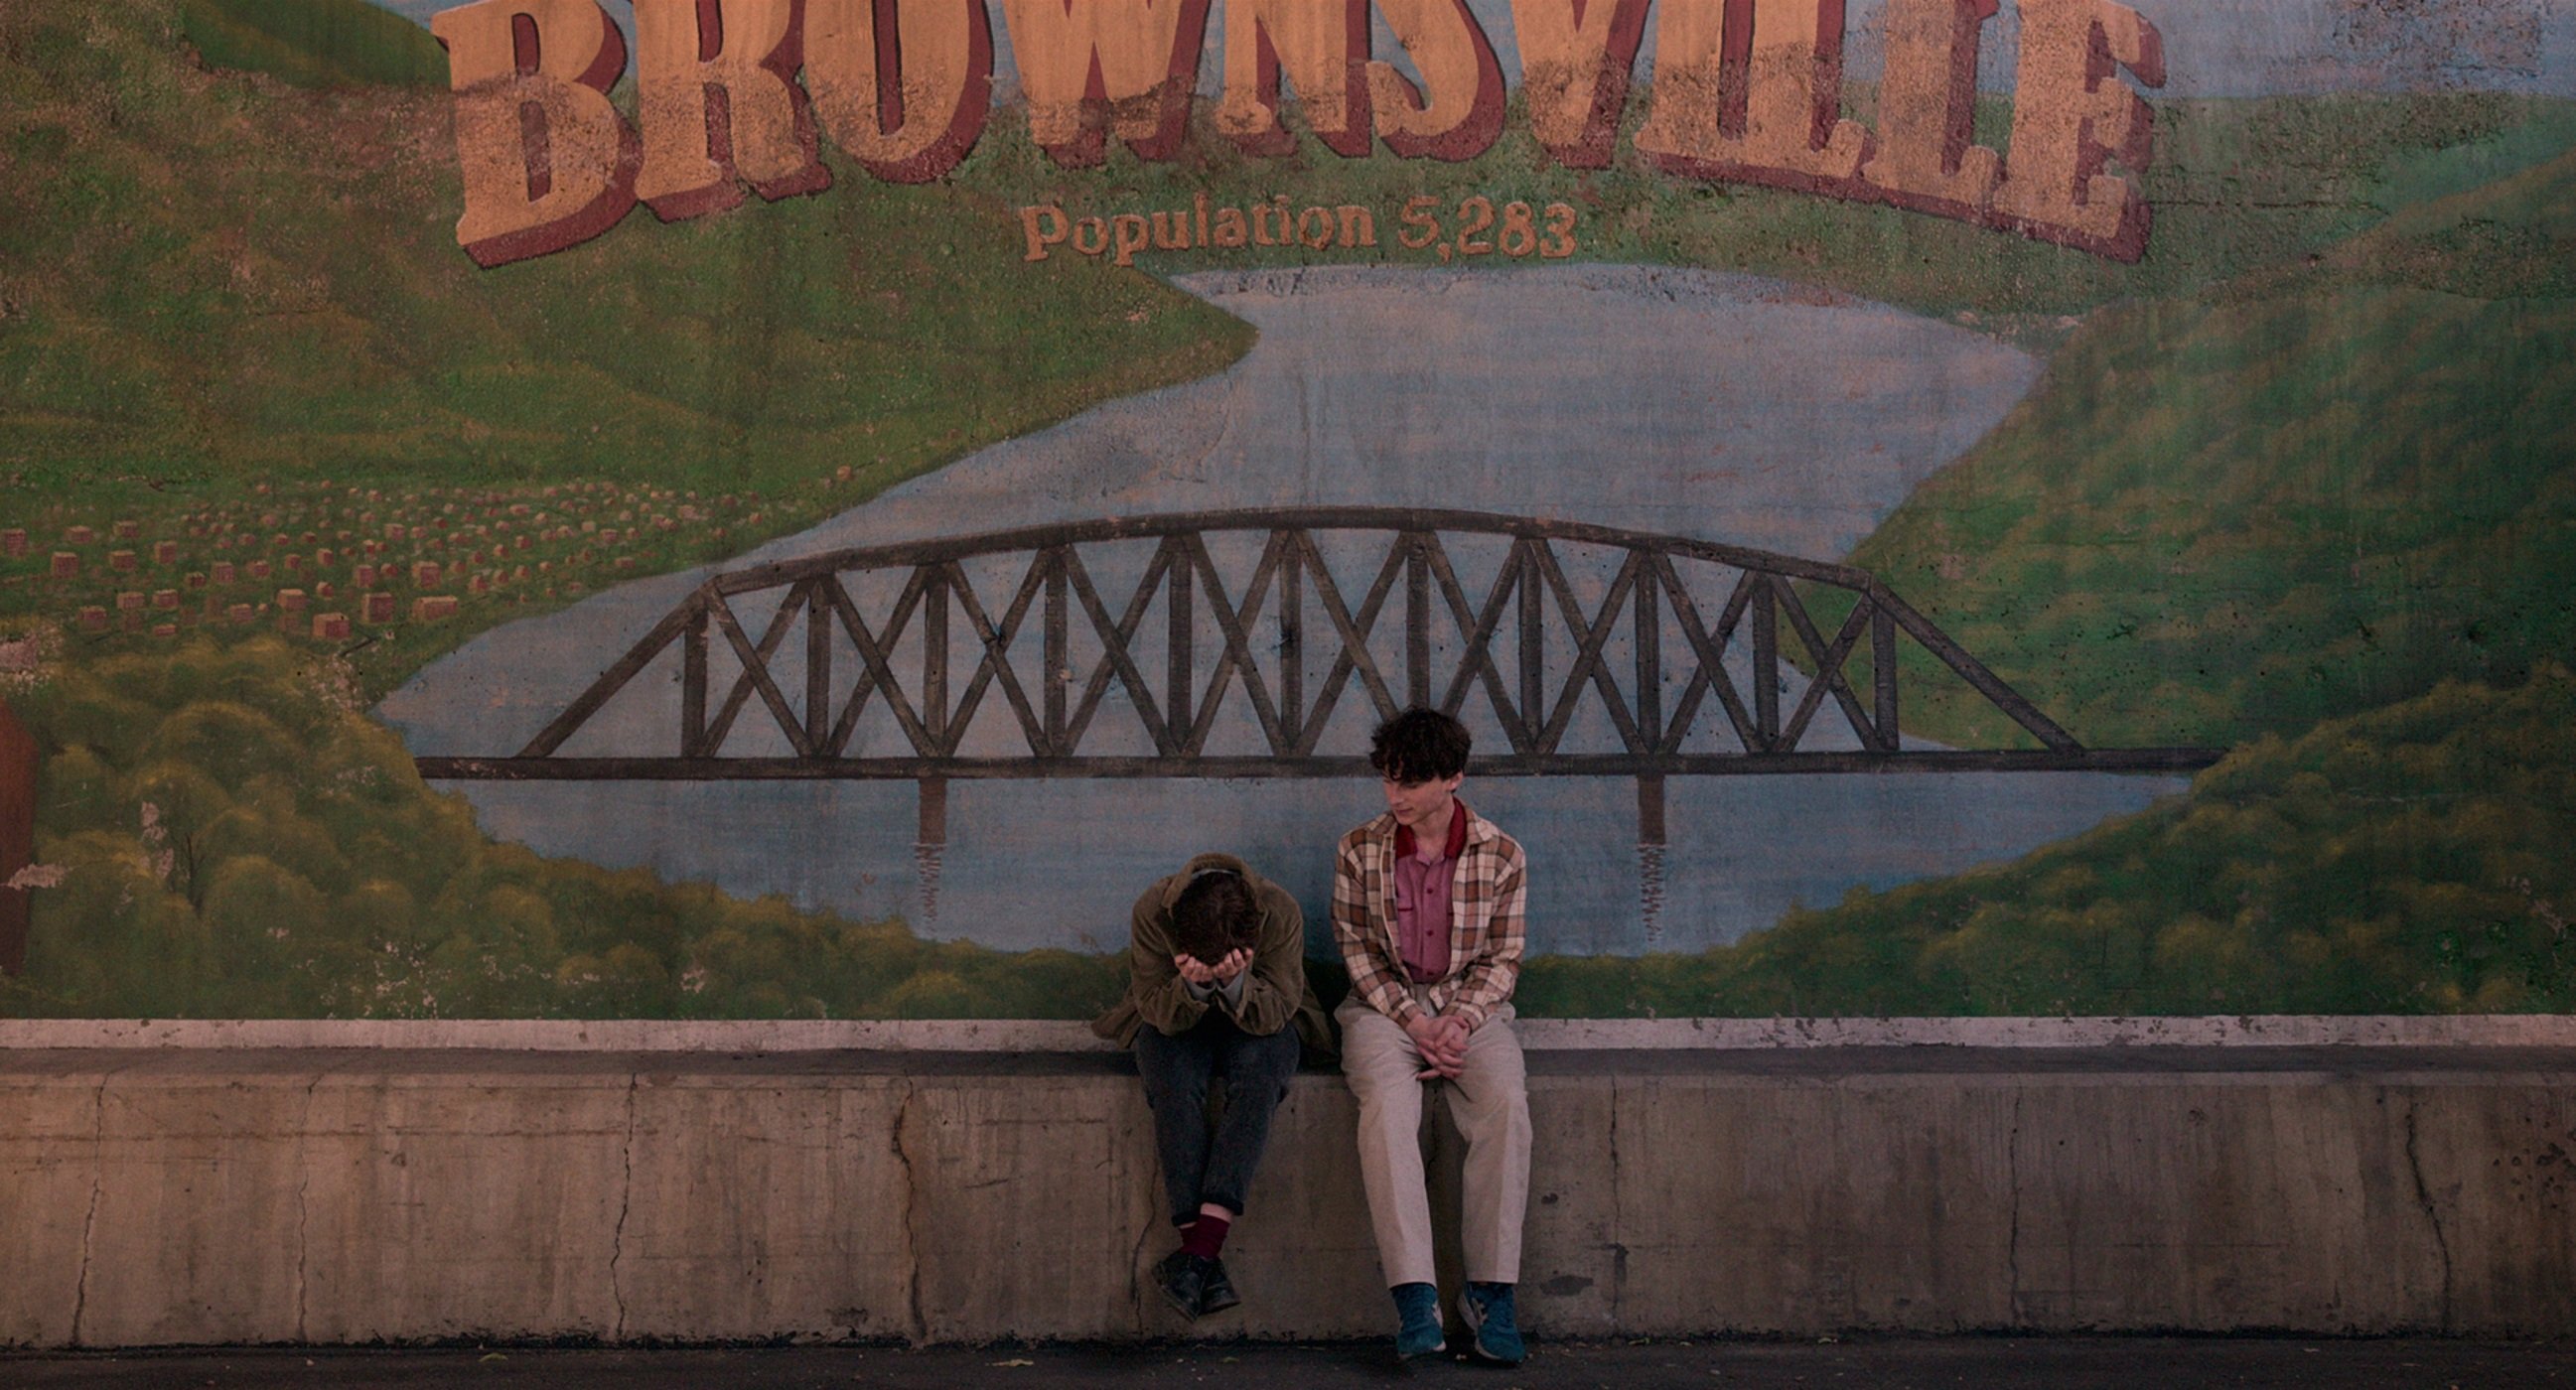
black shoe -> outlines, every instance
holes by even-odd
[[[1237,1307],[1242,1302],[1219,1258],[1207,1258],[1205,1262],[1202,1290],[1197,1310],[1201,1317]]]
[[[1166,1302],[1184,1318],[1196,1318],[1201,1313],[1210,1271],[1215,1266],[1215,1261],[1176,1250],[1159,1262],[1155,1269],[1155,1282]]]

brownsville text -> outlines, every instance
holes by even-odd
[[[1656,40],[1633,146],[1672,177],[1764,185],[1918,210],[2130,261],[2143,254],[2151,216],[2136,181],[2151,152],[2152,114],[2136,88],[2163,85],[2162,40],[2149,20],[2112,0],[2017,0],[2020,29],[2008,140],[2000,151],[1972,141],[1979,49],[1998,0],[1889,0],[1875,121],[1842,117],[1843,0],[1511,0],[1525,120],[1549,158],[1576,169],[1609,164],[1650,23]],[[973,0],[633,0],[637,98],[631,119],[606,94],[629,66],[625,37],[596,0],[475,0],[435,14],[431,29],[449,53],[465,196],[458,243],[487,268],[560,250],[600,234],[642,203],[667,222],[826,189],[833,177],[819,155],[825,137],[875,179],[919,184],[944,178],[977,145],[992,118],[996,36],[986,6]],[[1491,40],[1463,0],[1229,0],[1215,95],[1198,91],[1210,0],[1001,0],[1031,139],[1063,168],[1098,166],[1113,138],[1145,161],[1176,157],[1196,102],[1212,101],[1215,129],[1254,155],[1284,155],[1295,146],[1281,109],[1290,89],[1304,130],[1340,157],[1461,161],[1491,148],[1505,121],[1507,83]],[[1155,229],[1148,214],[1142,223],[1103,221],[1103,254]],[[1374,19],[1395,36],[1411,72],[1372,54]],[[1341,209],[1327,209],[1335,243],[1358,234]],[[1320,235],[1301,208],[1285,236]]]

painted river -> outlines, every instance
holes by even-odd
[[[1690,270],[1574,266],[1467,272],[1356,268],[1201,275],[1178,283],[1259,328],[1254,350],[1225,374],[1103,406],[1060,426],[987,449],[727,567],[839,548],[1064,520],[1238,507],[1346,504],[1439,507],[1589,521],[1827,560],[1844,555],[1922,479],[1977,441],[2032,387],[2037,361],[1966,329],[1804,287]],[[1007,947],[1116,948],[1137,890],[1203,848],[1238,851],[1300,896],[1319,943],[1333,837],[1378,809],[1377,786],[1356,761],[1350,781],[954,782],[944,851],[920,852],[913,784],[466,784],[488,830],[538,849],[858,915],[903,915],[925,934]],[[1674,778],[1665,851],[1639,849],[1633,784],[1621,779],[1469,779],[1468,800],[1521,838],[1530,853],[1532,950],[1576,954],[1702,949],[1772,924],[1787,908],[2014,856],[2180,789],[2179,779],[2080,774]],[[495,628],[424,671],[380,708],[418,754],[512,753],[704,576],[692,572],[629,583],[555,614]],[[668,713],[612,706],[572,751],[668,752]]]

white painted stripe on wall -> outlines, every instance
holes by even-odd
[[[994,1052],[1089,1052],[1112,1050],[1079,1021],[1005,1020],[874,1021],[254,1020],[0,1020],[0,1049],[280,1049],[329,1048],[621,1052],[767,1053],[853,1049]],[[1548,1050],[1756,1049],[1913,1046],[2016,1048],[2184,1046],[2576,1047],[2576,1015],[2356,1016],[2253,1016],[2199,1017],[1519,1020],[1525,1046]]]

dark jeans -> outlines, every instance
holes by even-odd
[[[1214,1008],[1196,1026],[1179,1036],[1166,1036],[1148,1024],[1137,1035],[1134,1052],[1154,1119],[1160,1163],[1175,1225],[1194,1222],[1203,1203],[1214,1203],[1241,1214],[1245,1209],[1245,1193],[1266,1144],[1271,1118],[1299,1064],[1300,1050],[1295,1028],[1289,1026],[1269,1035],[1248,1034]],[[1226,1079],[1225,1105],[1212,1131],[1207,1117],[1210,1081],[1217,1076]]]

